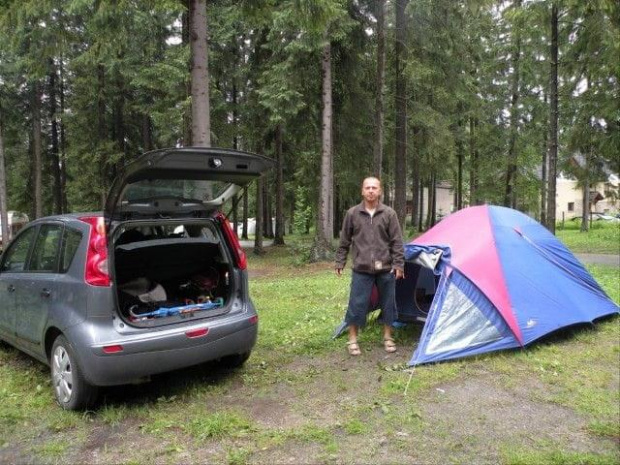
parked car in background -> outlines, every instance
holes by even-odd
[[[24,213],[19,212],[15,211],[8,211],[8,215],[9,236],[6,241],[7,243],[13,237],[30,221],[28,216]],[[3,247],[3,241],[1,223],[2,225],[2,220],[0,217],[0,251]]]
[[[249,296],[245,254],[220,207],[244,185],[272,166],[272,161],[262,156],[231,150],[199,148],[175,148],[147,153],[131,164],[112,185],[104,212],[52,216],[35,220],[22,229],[0,257],[0,338],[49,366],[56,400],[64,409],[83,409],[95,403],[99,387],[142,381],[152,375],[215,360],[234,367],[243,364],[249,356],[257,339],[258,316]]]
[[[592,212],[591,214],[593,222],[594,221],[616,222],[620,222],[620,218],[614,215],[597,212]]]
[[[594,221],[612,222],[613,223],[620,222],[620,214],[613,215],[599,212],[590,212],[591,220]],[[571,221],[581,221],[583,217],[579,216],[571,218]]]

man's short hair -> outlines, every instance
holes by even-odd
[[[366,181],[371,179],[376,180],[379,184],[380,188],[381,186],[381,180],[378,178],[374,176],[369,176],[365,178],[364,178],[362,182],[362,187]]]

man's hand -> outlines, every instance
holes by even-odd
[[[336,267],[335,270],[337,275],[340,276],[342,275],[342,268],[340,268]]]
[[[392,271],[394,271],[396,279],[403,279],[404,277],[404,271],[399,269],[395,269]]]

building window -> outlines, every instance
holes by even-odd
[[[573,212],[574,210],[574,206],[575,206],[574,202],[568,202],[568,210],[569,212]]]

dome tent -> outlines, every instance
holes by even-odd
[[[583,266],[557,238],[535,220],[515,210],[503,207],[485,205],[467,208],[450,215],[431,229],[405,246],[405,279],[398,282],[396,294],[399,317],[402,321],[425,320],[419,344],[409,363],[413,365],[457,358],[498,350],[522,347],[555,331],[576,324],[591,323],[598,318],[619,313],[620,309],[606,294]]]

